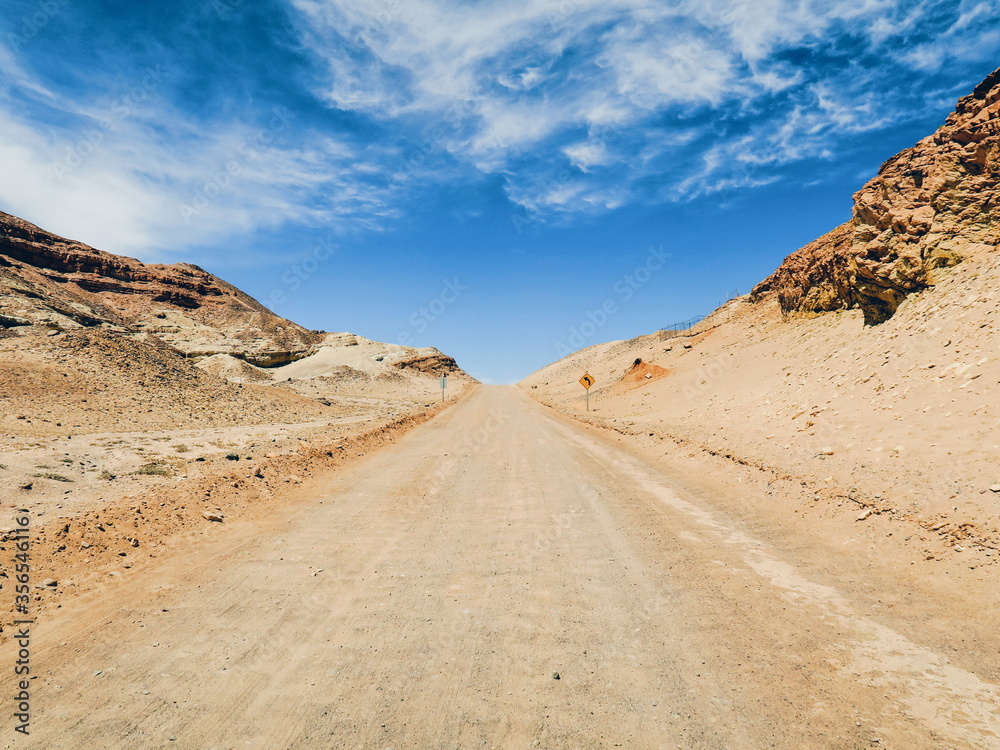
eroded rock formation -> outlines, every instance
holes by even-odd
[[[233,286],[192,264],[146,264],[134,259],[107,253],[53,234],[18,218],[0,211],[0,327],[32,324],[61,329],[104,327],[153,336],[183,352],[198,357],[224,352],[260,366],[276,366],[306,356],[323,337],[279,316]]]
[[[940,270],[957,264],[970,255],[994,252],[1000,241],[1000,69],[986,78],[970,95],[960,100],[956,110],[938,131],[884,163],[877,176],[855,194],[852,220],[789,256],[778,270],[753,290],[755,299],[774,294],[785,313],[814,313],[860,307],[868,324],[878,324],[890,318],[907,295],[933,285]]]

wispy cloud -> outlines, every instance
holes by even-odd
[[[995,57],[1000,45],[1000,29],[998,25],[998,9],[995,3],[978,0],[962,0],[958,4],[956,18],[938,34],[907,49],[901,50],[897,55],[900,60],[916,69],[930,73],[938,72],[950,61],[966,61]]]
[[[7,179],[0,180],[0,205],[55,231],[83,238],[102,248],[147,259],[176,258],[188,246],[206,245],[230,237],[293,222],[378,229],[382,220],[399,215],[392,203],[395,189],[385,179],[384,154],[368,145],[369,156],[337,134],[308,132],[296,122],[296,114],[280,106],[262,112],[255,123],[219,117],[207,123],[178,109],[168,98],[170,71],[149,68],[125,85],[96,87],[75,98],[64,93],[57,97],[25,71],[14,66],[15,75],[6,77],[8,97],[0,103],[0,159]],[[17,95],[31,103],[29,107],[10,106]],[[0,47],[0,60],[13,55]]]
[[[900,70],[882,63],[895,58],[904,69],[932,70],[956,55],[983,56],[996,31],[1000,10],[985,2],[962,2],[956,13],[944,0],[927,0],[915,6],[886,0],[689,0],[663,7],[624,0],[504,0],[486,5],[449,0],[354,0],[292,0],[304,43],[329,71],[320,94],[334,107],[362,112],[378,121],[432,121],[458,102],[464,105],[464,127],[442,144],[454,158],[483,171],[504,173],[510,199],[532,210],[587,211],[619,201],[583,200],[582,196],[607,192],[611,180],[616,194],[643,200],[642,181],[667,161],[688,160],[671,187],[644,197],[656,200],[703,195],[717,189],[770,182],[766,167],[830,154],[847,135],[886,126],[906,114],[909,99],[897,107],[874,92]],[[680,128],[703,112],[703,149],[665,148],[661,134]],[[628,132],[628,149],[616,154],[599,135],[602,128]],[[951,37],[975,28],[975,36],[958,45]],[[577,172],[572,179],[552,179],[565,167]],[[754,178],[747,178],[746,161],[753,161]]]
[[[54,13],[26,37],[21,18],[36,6],[24,2],[0,27],[0,202],[5,209],[118,252],[157,257],[291,222],[342,230],[380,230],[416,209],[433,190],[490,181],[536,219],[608,212],[635,202],[680,201],[775,181],[789,163],[832,156],[854,137],[906,119],[922,106],[937,106],[970,81],[950,75],[951,61],[972,69],[1000,46],[1000,8],[987,0],[921,0],[688,0],[652,4],[635,0],[350,0],[266,0],[258,27],[251,25],[257,4],[227,3],[224,15],[191,5],[167,38],[146,27],[141,38],[111,41],[117,57],[102,66],[64,41],[89,9],[53,0]],[[242,68],[215,48],[249,30],[257,41],[230,49]]]

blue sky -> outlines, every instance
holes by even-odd
[[[966,93],[1000,63],[1000,7],[984,0],[826,0],[677,0],[667,3],[606,0],[209,0],[151,3],[120,0],[8,0],[0,27],[0,209],[102,249],[155,262],[196,262],[309,328],[350,331],[380,340],[439,347],[484,381],[511,382],[579,346],[646,333],[711,309],[735,290],[745,292],[793,250],[850,217],[851,195],[890,156],[933,131]]]

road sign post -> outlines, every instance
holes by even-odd
[[[596,381],[589,373],[585,373],[579,382],[583,385],[586,390],[586,406],[588,412],[589,410],[589,396],[590,388],[594,385]]]
[[[443,404],[445,400],[445,390],[447,386],[447,375],[442,375],[439,381],[441,389],[442,396],[441,396]]]

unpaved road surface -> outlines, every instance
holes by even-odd
[[[332,475],[322,493],[261,519],[224,525],[214,539],[194,544],[49,613],[35,628],[32,734],[27,740],[4,727],[8,746],[50,748],[376,748],[839,748],[1000,748],[1000,688],[897,629],[887,614],[863,610],[835,574],[809,569],[700,499],[672,488],[670,478],[613,444],[555,416],[513,387],[486,387],[399,442]],[[2,668],[11,676],[9,647]]]

